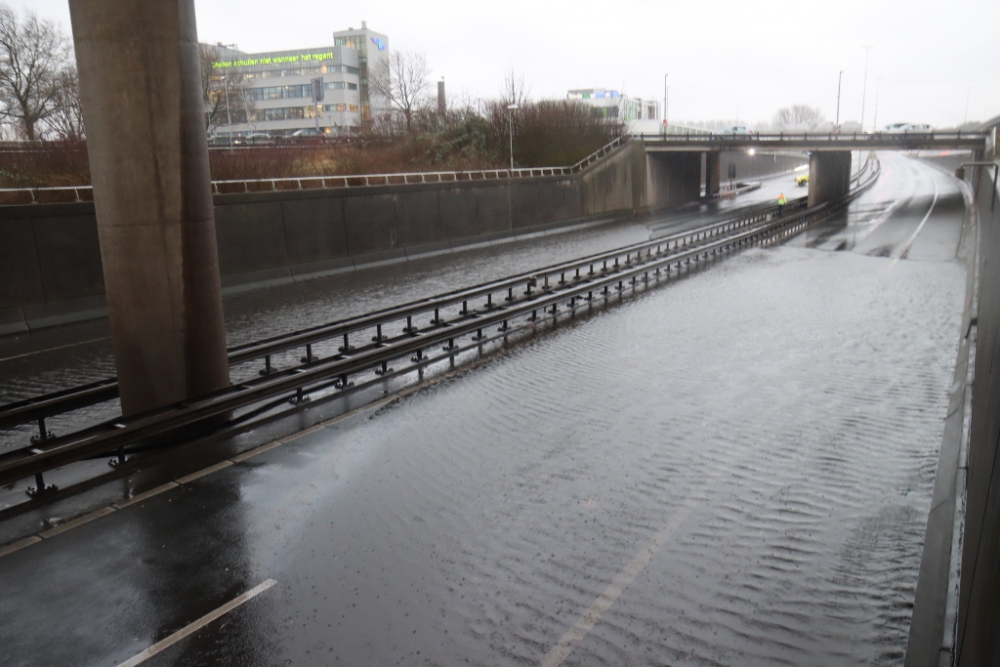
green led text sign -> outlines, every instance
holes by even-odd
[[[213,69],[219,69],[235,67],[246,67],[264,65],[330,60],[334,58],[333,52],[310,54],[303,54],[287,56],[269,57],[229,61],[217,61],[212,63]]]

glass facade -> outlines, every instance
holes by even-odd
[[[245,91],[246,99],[252,101],[280,99],[305,98],[311,99],[312,93],[311,84],[296,84],[298,85],[274,86],[250,88]],[[339,81],[335,82],[325,82],[324,87],[328,90],[336,90],[340,89],[351,90],[358,90],[358,84],[349,82]]]

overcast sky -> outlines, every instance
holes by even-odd
[[[894,122],[924,122],[943,127],[963,122],[968,102],[968,120],[1000,116],[1000,42],[995,31],[1000,22],[1000,0],[844,0],[835,3],[824,0],[693,3],[667,0],[619,0],[607,3],[526,0],[491,3],[446,0],[358,2],[247,0],[195,0],[201,41],[232,43],[249,52],[282,50],[331,45],[333,31],[360,26],[361,20],[389,37],[390,48],[424,53],[436,79],[444,75],[450,96],[491,97],[509,69],[522,76],[532,98],[564,98],[568,89],[602,87],[663,101],[664,74],[668,74],[670,119],[740,119],[750,123],[769,119],[777,108],[799,102],[821,108],[830,121],[836,113],[838,71],[843,70],[841,122],[861,119],[865,45],[873,45],[869,52],[866,127],[872,124],[878,86],[878,126]],[[27,8],[70,29],[67,0],[6,0],[14,9]]]

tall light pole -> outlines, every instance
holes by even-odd
[[[519,108],[517,104],[507,104],[508,113],[510,144],[510,168],[512,173],[514,168],[513,153],[513,142],[512,119],[513,111]]]
[[[863,98],[861,120],[861,127],[863,132],[864,127],[865,109],[867,82],[867,74],[869,50],[875,45],[865,45],[864,48],[866,53],[865,58],[864,83],[863,84]]]
[[[665,73],[664,78],[664,100],[663,131],[665,135],[667,133],[668,119],[668,92],[667,79],[669,75]]]
[[[835,128],[839,135],[839,116],[841,97],[841,90],[842,78],[843,70],[840,70],[838,78],[838,86],[837,105],[835,125]]]
[[[877,77],[877,82],[876,97],[875,106],[873,120],[873,128],[872,126],[873,134],[877,129],[877,115],[879,99],[881,77]]]

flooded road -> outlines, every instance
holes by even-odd
[[[943,204],[962,194],[904,157],[890,157],[883,186],[858,199],[842,225],[782,247],[752,249],[616,306],[575,320],[365,418],[332,425],[0,558],[0,639],[9,665],[118,665],[190,625],[196,630],[147,659],[144,665],[675,665],[901,665],[958,337],[965,282],[965,267],[952,253],[908,258],[898,250],[935,228],[934,247],[958,249],[962,217]],[[817,249],[849,223],[868,239],[893,222],[889,254]],[[906,187],[911,163],[922,180],[907,206],[879,218]],[[259,594],[215,617],[203,618],[249,590]]]
[[[647,240],[653,232],[661,234],[692,228],[734,215],[736,210],[775,199],[774,189],[794,180],[790,174],[763,180],[764,187],[741,197],[657,215],[642,224],[623,222],[499,243],[454,254],[448,254],[228,295],[224,299],[228,345],[243,344],[449,291],[459,286],[469,286],[559,262]],[[108,321],[104,319],[45,329],[31,333],[0,337],[0,405],[115,376]],[[60,433],[121,415],[117,401],[49,420],[49,427]],[[0,449],[23,446],[36,430],[35,426],[0,431]],[[233,378],[236,382],[256,374],[256,368],[235,369]]]

